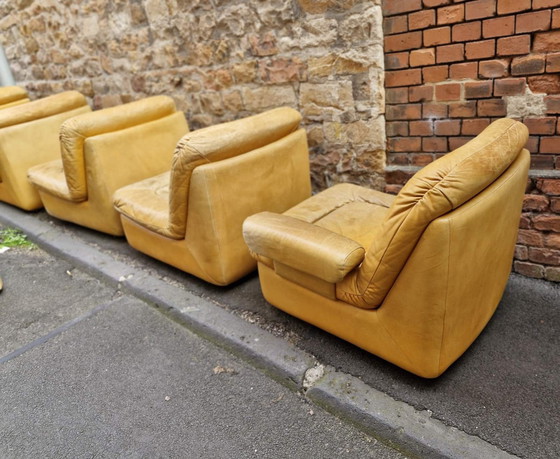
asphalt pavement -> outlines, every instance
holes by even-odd
[[[45,212],[26,213],[0,203],[0,223],[21,228],[50,253],[46,268],[29,270],[49,273],[56,262],[64,265],[65,281],[28,277],[21,288],[22,306],[5,306],[12,282],[6,255],[0,255],[0,274],[4,276],[5,290],[0,297],[0,387],[11,387],[7,380],[46,380],[48,362],[57,385],[39,402],[37,388],[27,387],[24,398],[16,404],[11,391],[6,402],[23,414],[7,419],[6,426],[19,426],[10,432],[25,430],[26,406],[37,404],[53,414],[53,406],[61,407],[60,419],[72,419],[72,405],[89,398],[79,382],[92,373],[92,386],[112,387],[131,404],[121,415],[102,414],[120,404],[111,397],[99,407],[86,407],[80,432],[102,429],[91,412],[114,422],[108,430],[127,433],[114,436],[106,457],[123,450],[135,457],[167,456],[151,441],[136,444],[131,438],[153,438],[135,423],[154,410],[154,425],[172,423],[163,412],[138,406],[136,413],[131,400],[142,401],[145,395],[134,381],[134,375],[156,387],[157,374],[169,371],[135,355],[146,355],[154,345],[176,371],[168,377],[192,381],[184,360],[192,348],[201,349],[208,346],[224,358],[211,360],[204,376],[212,381],[229,377],[227,388],[236,377],[243,387],[263,388],[258,402],[248,393],[236,392],[235,405],[247,407],[243,419],[254,419],[257,426],[269,425],[256,414],[271,400],[294,400],[315,414],[303,418],[317,423],[318,414],[363,439],[368,454],[350,450],[350,456],[395,457],[396,449],[411,457],[560,457],[560,357],[558,352],[560,316],[560,286],[513,275],[494,318],[469,350],[440,379],[423,380],[318,329],[281,312],[265,302],[254,274],[227,288],[215,287],[136,252],[121,238],[111,237],[50,218]],[[226,438],[216,450],[199,449],[210,456],[220,457],[220,447],[245,448],[250,443],[265,457],[303,456],[326,457],[335,451],[324,445],[293,437],[295,448],[281,451],[270,436],[240,444],[231,439],[238,434]],[[131,347],[118,371],[107,370],[107,384],[101,376],[104,359],[133,343],[133,329],[151,345],[136,351]],[[170,451],[178,451],[193,438],[204,436],[204,421],[200,418],[200,433],[191,437],[177,431],[169,442]],[[224,408],[224,399],[212,394],[200,407],[216,401],[206,419],[211,427],[220,422],[219,410]],[[46,420],[56,427],[61,444],[77,431]],[[282,431],[299,420],[295,408],[280,422]],[[199,343],[177,346],[172,336],[180,332]],[[240,376],[246,372],[267,380],[253,385]],[[73,388],[65,405],[62,373]],[[156,341],[150,341],[152,323],[161,328]],[[73,325],[43,342],[44,337],[69,323]],[[64,285],[79,281],[81,286],[71,294]],[[86,436],[94,446],[107,434]],[[184,398],[179,406],[187,412],[193,400]],[[60,357],[62,348],[76,353],[67,359]],[[185,413],[177,425],[190,429]],[[246,448],[229,457],[249,457]],[[32,302],[43,298],[52,311]],[[271,396],[270,385],[280,388],[277,396]],[[207,379],[199,377],[201,388],[209,387]],[[234,369],[213,374],[213,368]],[[333,431],[326,423],[316,429]],[[38,260],[27,262],[31,266],[41,266]]]

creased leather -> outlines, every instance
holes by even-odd
[[[267,212],[262,212],[246,219],[243,225],[243,236],[249,248],[255,253],[272,259],[295,269],[315,276],[327,282],[334,283],[341,281],[347,273],[361,262],[365,254],[365,249],[355,241],[316,225],[289,216]]]
[[[302,117],[297,111],[287,107],[280,107],[260,114],[226,123],[201,129],[188,134],[180,140],[174,153],[171,171],[170,185],[173,191],[170,195],[169,209],[170,213],[168,233],[170,237],[183,237],[185,233],[188,208],[188,196],[191,176],[194,169],[200,165],[222,160],[256,149],[273,142],[297,130]]]
[[[23,88],[16,86],[6,86],[4,87],[0,87],[0,109],[8,108],[6,107],[11,106],[19,104],[17,103],[29,102],[27,91]]]
[[[403,188],[393,203],[383,223],[378,227],[377,234],[368,250],[364,261],[360,267],[351,273],[337,286],[337,295],[342,300],[360,307],[369,308],[378,307],[394,282],[425,228],[432,220],[459,206],[476,195],[496,179],[515,159],[527,141],[528,137],[528,130],[523,124],[511,119],[502,119],[494,122],[478,136],[463,146],[428,165],[412,177]]]
[[[84,141],[89,137],[120,130],[165,117],[172,114],[176,111],[174,101],[166,96],[156,96],[75,117],[62,124],[60,131],[61,154],[69,192],[72,201],[82,201],[87,199],[87,191],[86,174],[84,158]]]

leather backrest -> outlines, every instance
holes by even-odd
[[[501,119],[494,122],[478,136],[463,146],[428,165],[413,176],[402,189],[391,206],[384,221],[380,226],[361,266],[354,274],[353,279],[344,280],[353,284],[351,289],[344,288],[346,300],[362,307],[375,307],[381,304],[407,260],[427,225],[436,218],[456,208],[478,194],[498,178],[518,156],[528,139],[528,130],[522,123],[509,119]],[[443,282],[439,278],[433,282]]]
[[[153,121],[175,113],[176,109],[173,99],[166,96],[154,96],[137,101],[77,116],[65,121],[60,128],[61,153],[65,175],[71,199],[79,201],[87,198],[87,190],[84,154],[84,143],[87,138],[124,129]]]
[[[0,87],[0,105],[8,104],[22,99],[27,99],[28,95],[25,89],[18,86],[6,86],[4,87]]]
[[[274,142],[297,130],[301,119],[300,112],[287,107],[282,107],[249,117],[205,128],[188,133],[179,142],[173,157],[170,181],[170,202],[169,229],[174,234],[183,237],[186,229],[188,199],[188,195],[192,173],[195,168],[200,165],[222,160],[246,153]]]
[[[50,96],[23,104],[7,108],[0,111],[0,128],[12,126],[63,113],[87,105],[87,101],[83,95],[76,91],[69,91]]]

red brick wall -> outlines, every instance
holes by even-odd
[[[387,146],[387,191],[396,193],[415,171],[440,156],[462,145],[476,135],[495,119],[506,116],[522,120],[531,132],[528,147],[533,157],[513,269],[525,275],[560,282],[560,0],[383,0],[385,42]]]

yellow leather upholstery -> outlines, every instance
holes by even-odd
[[[27,172],[30,167],[52,160],[60,156],[58,133],[61,124],[69,118],[87,112],[91,110],[85,99],[79,92],[70,91],[0,110],[0,200],[11,204],[26,210],[33,210],[42,207],[42,203],[37,192],[27,179]]]
[[[158,96],[74,117],[63,124],[60,129],[60,154],[57,160],[29,169],[29,179],[37,188],[47,212],[55,217],[113,235],[123,235],[123,230],[118,213],[114,210],[112,200],[113,194],[118,188],[168,170],[176,142],[189,130],[183,112],[178,112],[172,99],[165,96]]]
[[[29,102],[28,94],[25,89],[17,86],[7,86],[3,87],[0,87],[0,109],[2,109],[10,107],[24,103]]]
[[[287,312],[316,325],[420,376],[437,377],[467,349],[488,322],[499,302],[509,275],[529,165],[529,154],[523,147],[528,137],[526,126],[512,120],[498,120],[472,141],[421,170],[405,186],[396,198],[369,204],[379,208],[369,214],[347,204],[345,198],[335,198],[335,187],[311,198],[285,213],[293,217],[305,219],[294,232],[287,223],[282,230],[289,234],[279,235],[277,220],[266,214],[252,216],[244,223],[244,236],[251,250],[256,253],[263,292],[268,301]],[[311,228],[301,230],[301,225],[317,225],[350,239],[352,234],[360,235],[360,240],[352,239],[367,250],[364,260],[339,282],[329,284],[324,268],[316,269],[316,256],[298,246],[322,245],[321,252],[340,249],[334,238],[321,233],[318,239]],[[330,220],[345,208],[356,218],[341,215],[336,226]],[[293,237],[308,238],[306,242],[290,243]],[[356,230],[356,226],[368,227],[372,230]],[[287,255],[284,250],[298,251]]]
[[[301,117],[297,111],[287,108],[280,108],[247,118],[198,130],[184,136],[177,144],[170,171],[118,190],[114,197],[115,207],[122,215],[122,222],[128,242],[138,250],[216,285],[226,285],[238,279],[255,268],[256,264],[249,254],[241,233],[242,222],[247,216],[266,210],[282,212],[310,196],[310,187],[308,151],[305,132],[298,128]]]

